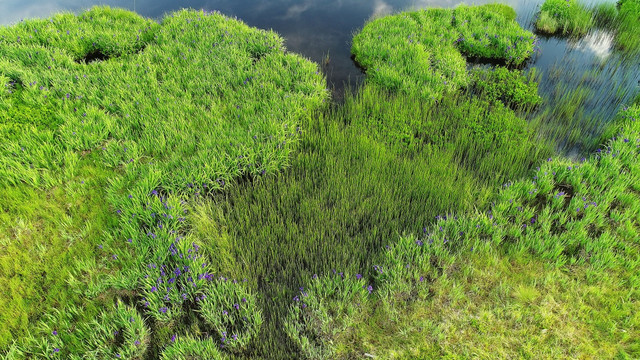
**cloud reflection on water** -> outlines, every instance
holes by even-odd
[[[606,59],[611,54],[613,45],[614,37],[613,33],[605,31],[598,31],[600,30],[591,32],[576,42],[570,44],[571,48],[585,52],[591,52],[598,58],[602,60]]]

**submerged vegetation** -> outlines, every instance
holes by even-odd
[[[617,4],[605,3],[598,4],[590,7],[575,0],[545,0],[538,15],[535,25],[537,30],[548,35],[560,34],[581,37],[595,27],[612,30],[617,33],[615,38],[616,46],[624,52],[636,55],[640,49],[640,1],[636,0],[618,0]]]
[[[640,321],[634,311],[639,300],[640,165],[640,100],[623,110],[605,133],[607,142],[590,157],[575,161],[559,158],[539,135],[538,123],[524,120],[530,111],[542,105],[535,71],[519,69],[535,51],[536,37],[516,24],[514,11],[506,5],[491,5],[406,12],[370,21],[353,39],[353,56],[368,72],[362,88],[346,94],[344,104],[331,104],[319,66],[286,50],[278,34],[255,29],[218,13],[188,10],[167,14],[159,24],[123,10],[97,7],[78,15],[64,14],[0,29],[0,138],[0,285],[7,289],[0,297],[0,347],[9,359],[115,358],[142,359],[324,358],[509,357],[562,358],[571,357],[638,358]],[[468,60],[490,61],[495,67],[468,67]],[[617,36],[636,37],[621,22]],[[615,16],[632,11],[623,3]]]

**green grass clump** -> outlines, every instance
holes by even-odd
[[[625,51],[632,53],[637,53],[640,49],[640,28],[638,25],[640,22],[640,1],[636,0],[620,0],[618,3],[618,16],[616,20],[618,30],[618,34],[616,36],[616,45]]]
[[[55,170],[71,165],[66,160],[69,153],[94,149],[109,139],[122,142],[129,150],[128,159],[155,158],[164,162],[165,186],[172,189],[186,189],[188,183],[215,183],[219,180],[227,182],[242,173],[260,174],[264,171],[272,172],[285,166],[291,142],[289,129],[294,128],[298,119],[320,105],[327,96],[322,77],[315,65],[294,54],[285,53],[282,41],[275,33],[253,29],[220,15],[183,11],[164,18],[160,26],[138,16],[104,8],[95,8],[79,16],[87,23],[75,24],[68,15],[25,23],[15,27],[3,28],[0,32],[1,75],[9,80],[0,107],[0,113],[15,114],[6,124],[8,137],[0,148],[1,177],[3,184],[27,183],[37,186],[57,184]],[[105,60],[88,63],[73,61],[80,55],[91,56],[93,43],[105,52]],[[104,38],[108,38],[123,49],[111,51]],[[16,123],[28,125],[16,133]],[[56,34],[60,41],[46,41]],[[111,36],[104,31],[115,31],[119,36]],[[144,51],[134,52],[142,46]]]
[[[224,354],[219,351],[219,345],[211,339],[200,340],[189,336],[172,337],[171,344],[166,347],[162,354],[161,359],[164,360],[181,360],[198,359],[219,360],[228,358]]]
[[[114,358],[143,359],[149,343],[149,331],[140,313],[134,309],[123,305],[118,305],[113,311],[102,313],[100,317],[84,325],[84,328],[78,329],[80,334],[78,341],[84,346],[84,356],[77,356],[80,354],[70,354],[72,358]]]
[[[367,70],[368,82],[377,84],[383,88],[408,94],[416,94],[425,99],[440,99],[446,94],[452,93],[467,85],[468,81],[465,57],[479,58],[501,61],[511,65],[520,65],[534,52],[534,35],[522,29],[515,21],[510,8],[496,4],[476,7],[459,6],[455,9],[431,9],[404,13],[372,20],[354,37],[352,49],[356,61]]]
[[[77,303],[83,298],[78,294],[69,290],[69,282],[77,271],[79,263],[95,264],[101,262],[101,256],[93,250],[103,243],[103,231],[115,228],[116,220],[105,201],[107,180],[114,172],[94,166],[95,156],[89,155],[80,160],[76,170],[76,176],[62,185],[42,191],[25,186],[0,187],[0,283],[6,291],[0,295],[0,321],[3,325],[0,329],[0,348],[25,335],[29,326],[37,322],[42,314],[54,307],[60,308]]]
[[[78,321],[86,317],[85,309],[69,306],[65,307],[63,311],[53,310],[44,315],[45,320],[38,324],[37,331],[42,335],[38,336],[30,335],[23,340],[28,346],[28,352],[14,346],[9,353],[8,359],[36,358],[41,359],[79,359],[92,358],[101,359],[108,358],[143,359],[150,342],[150,331],[141,314],[133,307],[118,302],[106,310],[102,310],[89,320]]]
[[[84,156],[94,173],[88,175],[87,183],[104,173],[109,177],[95,184],[95,197],[90,200],[73,198],[78,211],[62,196],[41,201],[44,209],[34,212],[37,203],[6,211],[9,217],[22,215],[33,223],[41,222],[45,230],[36,235],[26,231],[30,224],[12,223],[2,230],[3,239],[13,239],[14,232],[22,242],[4,240],[2,280],[12,281],[12,291],[1,299],[10,327],[2,329],[2,346],[21,337],[27,328],[33,330],[30,336],[13,347],[12,354],[22,353],[19,358],[39,356],[37,344],[46,333],[36,328],[38,313],[108,302],[116,296],[136,305],[154,323],[147,353],[160,356],[167,332],[194,332],[198,335],[214,336],[219,346],[222,331],[237,332],[240,349],[257,333],[261,322],[252,294],[244,290],[210,285],[220,264],[211,264],[208,251],[200,248],[202,232],[190,233],[188,211],[194,199],[219,191],[242,177],[246,179],[281,170],[288,165],[290,152],[298,138],[297,125],[316,111],[329,96],[317,65],[284,49],[283,40],[273,32],[258,30],[220,14],[184,10],[169,14],[158,24],[129,12],[98,6],[77,16],[65,14],[45,20],[35,20],[0,29],[1,77],[4,86],[0,100],[0,112],[3,116],[0,151],[0,183],[8,195],[26,192],[24,199],[37,199],[37,194],[63,186],[73,194],[92,195],[76,183],[84,184]],[[241,295],[231,306],[243,303],[248,316],[232,320],[217,318],[219,308],[229,305],[225,301]],[[82,354],[87,328],[64,339],[65,354]],[[53,284],[50,301],[28,308],[48,284]],[[95,314],[94,307],[72,319],[78,328]],[[111,222],[92,222],[96,229],[76,225],[91,215]],[[38,260],[28,258],[26,248],[33,242],[41,249]],[[48,229],[56,216],[66,219],[59,228]],[[20,196],[12,196],[5,205],[15,208]],[[34,239],[38,235],[54,241],[50,244]],[[46,316],[41,318],[44,329],[52,320]],[[48,344],[47,354],[60,357]],[[25,275],[25,282],[18,281],[17,274]],[[65,253],[65,247],[81,249]],[[47,207],[60,201],[50,212]],[[59,300],[74,294],[70,301]],[[198,302],[206,294],[208,301]],[[43,268],[33,273],[32,267]]]
[[[330,358],[332,354],[327,348],[327,344],[322,342],[330,339],[336,334],[343,333],[350,330],[353,325],[354,318],[365,307],[372,289],[362,275],[339,272],[331,276],[315,277],[306,288],[301,286],[299,294],[293,298],[294,304],[290,309],[285,325],[287,334],[294,341],[299,344],[305,357],[311,359],[319,359]]]
[[[577,0],[546,0],[543,4],[535,24],[537,30],[547,34],[558,34],[580,36],[586,34],[593,24],[593,13],[583,5],[579,4]]]
[[[493,70],[483,69],[474,69],[470,74],[471,83],[475,91],[483,95],[490,102],[501,101],[504,105],[519,109],[531,109],[542,103],[542,99],[538,94],[538,84],[536,80],[535,68],[531,71],[525,74],[518,70],[512,70],[502,67],[497,67]]]
[[[204,322],[222,336],[222,347],[236,351],[246,350],[247,346],[257,335],[262,323],[262,313],[256,302],[256,297],[242,285],[235,281],[225,278],[219,278],[203,292],[199,301],[200,309]]]
[[[363,268],[360,272],[372,287],[372,295],[361,304],[374,304],[356,314],[336,312],[329,316],[314,317],[314,309],[302,310],[300,304],[293,303],[288,326],[298,328],[320,323],[314,328],[324,328],[337,321],[355,324],[347,334],[334,332],[332,336],[319,337],[311,346],[302,338],[294,338],[302,348],[317,347],[330,358],[347,357],[367,351],[383,358],[401,353],[405,357],[418,356],[409,349],[420,349],[419,353],[437,357],[455,354],[489,353],[500,340],[492,336],[517,336],[510,345],[500,347],[504,357],[523,355],[549,358],[588,355],[595,351],[602,357],[622,356],[637,357],[638,318],[628,318],[639,295],[634,289],[638,286],[640,265],[637,242],[640,225],[639,169],[640,123],[640,105],[635,105],[623,111],[618,121],[618,134],[592,156],[579,162],[548,158],[533,174],[533,178],[521,180],[505,185],[488,211],[473,215],[439,216],[436,223],[414,236],[404,236],[375,260],[373,268]],[[502,262],[505,257],[518,262],[528,259],[543,261],[554,270],[545,270],[545,282],[553,284],[543,292],[529,281],[522,284],[515,276],[509,276],[508,283],[503,282],[494,298],[468,294],[482,294],[487,280],[475,273],[486,266],[494,272],[491,262]],[[542,311],[550,306],[561,310],[573,307],[575,302],[587,302],[585,310],[561,316]],[[572,329],[574,336],[555,335],[560,342],[545,335],[554,324]],[[352,294],[347,291],[343,294],[326,293],[304,303],[332,303],[333,299]],[[569,279],[561,273],[561,269],[575,269],[581,274],[579,284],[567,283]],[[608,296],[623,294],[629,301],[612,303]],[[616,279],[618,286],[611,287],[610,279],[599,278],[605,272]],[[621,327],[625,332],[603,331],[603,326]],[[504,301],[505,295],[512,304],[503,309],[496,304]],[[537,311],[519,309],[526,304],[535,304]],[[474,336],[475,331],[493,334],[489,337]],[[554,287],[559,285],[570,293],[563,295]],[[446,342],[431,343],[443,336],[448,336]],[[521,321],[529,324],[520,332]],[[465,320],[459,323],[461,311]],[[589,284],[586,292],[581,284]],[[458,304],[448,311],[452,302]],[[512,315],[521,320],[513,322]],[[461,341],[465,349],[458,348]],[[458,341],[448,338],[455,335]]]

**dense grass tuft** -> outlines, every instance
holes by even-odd
[[[537,82],[535,68],[525,74],[517,70],[512,70],[502,67],[497,67],[493,70],[483,69],[475,69],[470,72],[471,83],[476,93],[484,97],[490,102],[500,101],[505,105],[520,110],[530,110],[542,103],[542,99],[538,93],[538,84]]]
[[[177,360],[200,359],[219,360],[228,358],[219,350],[219,345],[211,339],[206,339],[202,340],[187,336],[183,337],[172,338],[171,342],[162,353],[161,360]]]
[[[620,0],[618,3],[618,16],[616,19],[618,26],[618,33],[616,40],[617,45],[623,50],[636,55],[640,50],[640,28],[638,25],[640,22],[640,1],[636,0]]]
[[[543,4],[536,23],[537,30],[547,34],[558,34],[580,36],[586,34],[593,24],[593,17],[592,12],[583,5],[579,4],[577,0],[546,0]]]
[[[28,328],[38,321],[43,313],[54,307],[64,307],[81,301],[81,295],[69,289],[69,283],[77,280],[78,263],[94,264],[101,261],[101,256],[93,250],[103,242],[103,231],[112,230],[116,225],[116,220],[105,201],[108,178],[114,175],[112,171],[95,166],[96,156],[89,155],[79,160],[74,177],[60,186],[42,191],[25,186],[0,188],[0,283],[6,290],[0,297],[0,347],[4,347],[12,340],[24,336]],[[91,308],[99,304],[86,304]]]
[[[64,14],[45,20],[35,20],[0,29],[1,77],[3,87],[0,110],[3,116],[0,151],[0,181],[4,192],[17,200],[22,191],[34,199],[38,190],[52,192],[55,187],[65,185],[82,207],[72,211],[73,219],[52,230],[45,216],[55,216],[61,209],[34,211],[32,203],[19,207],[9,198],[8,216],[23,216],[33,223],[44,222],[45,230],[40,234],[55,241],[50,245],[23,231],[18,237],[24,246],[33,241],[42,249],[38,260],[28,259],[22,265],[9,257],[20,244],[7,241],[7,251],[3,250],[2,281],[12,279],[14,291],[1,298],[10,332],[21,334],[38,319],[27,317],[57,306],[69,308],[120,297],[137,307],[154,324],[148,354],[160,354],[166,332],[195,331],[224,338],[226,333],[234,351],[241,351],[261,327],[260,311],[254,307],[255,298],[243,284],[217,284],[213,273],[219,266],[210,264],[208,252],[190,232],[187,202],[223,189],[240,177],[250,178],[279,171],[289,163],[289,153],[296,142],[298,124],[313,113],[329,97],[317,65],[297,55],[285,52],[282,39],[273,32],[258,30],[220,14],[185,10],[167,15],[159,25],[125,10],[97,7],[78,16]],[[85,230],[76,223],[93,213],[82,214],[92,203],[100,216],[108,216],[110,228],[101,225],[97,236],[84,243],[82,236],[93,236],[90,227]],[[56,357],[84,352],[81,339],[89,329],[64,338],[64,352],[56,352],[49,346],[46,353]],[[84,156],[97,179],[105,172],[107,178],[93,184],[96,198],[78,199],[86,193],[84,179]],[[37,329],[23,341],[22,356],[38,356],[40,337],[47,333]],[[43,274],[29,273],[34,266],[43,266],[45,281],[15,282],[17,273],[36,278]],[[29,304],[52,283],[51,300],[28,311]],[[9,223],[2,230],[3,238],[29,225]],[[93,312],[82,312],[71,320],[80,326]],[[244,313],[240,318],[220,317],[223,311]],[[12,338],[2,328],[2,347]],[[76,240],[75,251],[63,252]],[[74,227],[72,235],[66,235],[68,224]],[[65,282],[74,285],[73,290],[63,289]],[[80,255],[73,262],[67,256]]]
[[[358,63],[367,69],[368,81],[390,90],[411,94],[416,93],[426,100],[439,100],[446,94],[453,93],[468,84],[465,57],[495,60],[512,65],[520,65],[531,56],[534,50],[534,35],[520,28],[508,7],[500,5],[488,5],[477,7],[460,6],[455,9],[432,9],[404,13],[372,20],[353,39],[352,53]]]

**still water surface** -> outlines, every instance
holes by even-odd
[[[369,18],[405,10],[425,8],[434,6],[452,7],[465,2],[457,0],[205,0],[178,1],[172,0],[108,0],[104,1],[76,0],[1,0],[0,5],[0,25],[8,25],[28,18],[49,16],[56,12],[65,11],[79,12],[94,5],[106,5],[134,10],[145,17],[160,19],[164,13],[184,8],[218,10],[227,15],[235,16],[252,26],[274,30],[285,37],[288,50],[300,53],[318,63],[322,63],[328,58],[328,64],[324,67],[329,85],[336,99],[341,98],[345,84],[359,85],[365,76],[350,58],[351,38]],[[613,50],[613,35],[600,31],[594,31],[578,41],[556,38],[541,38],[538,53],[526,67],[535,67],[541,75],[540,92],[552,108],[569,91],[584,87],[590,90],[581,107],[580,129],[571,130],[581,132],[580,136],[597,135],[613,114],[637,92],[640,79],[640,67],[636,58],[631,64],[628,59],[623,61]],[[569,140],[569,135],[552,134],[561,127],[556,120],[549,120],[543,131],[557,142],[559,150],[575,155],[592,149],[578,139]],[[518,15],[517,20],[523,27],[533,31],[533,23],[537,11],[544,0],[502,0],[515,9]],[[491,0],[473,1],[473,5],[495,1]],[[616,0],[596,0],[596,2],[612,2]]]

